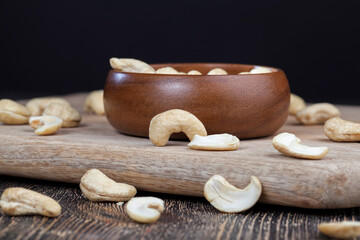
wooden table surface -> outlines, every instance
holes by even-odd
[[[360,220],[360,208],[326,210],[306,209],[263,204],[259,203],[246,212],[237,214],[225,214],[217,211],[203,198],[145,192],[139,192],[136,196],[155,196],[165,200],[165,210],[158,222],[151,224],[139,224],[132,221],[126,214],[124,206],[113,203],[97,203],[86,200],[77,184],[55,182],[5,176],[0,176],[0,192],[9,187],[22,187],[34,190],[54,198],[62,207],[62,214],[56,218],[48,218],[40,216],[25,216],[11,217],[0,212],[0,239],[329,239],[317,231],[317,224],[326,221]]]
[[[329,239],[317,231],[317,225],[324,221],[360,220],[360,208],[328,210],[321,210],[294,208],[272,205],[258,204],[247,212],[236,214],[226,214],[218,212],[204,198],[188,197],[173,195],[159,194],[147,192],[139,192],[138,196],[155,196],[165,200],[165,210],[158,222],[151,224],[139,224],[134,222],[126,215],[124,205],[120,206],[115,203],[97,203],[87,200],[82,194],[78,185],[3,176],[0,176],[0,192],[9,187],[23,187],[37,191],[52,197],[62,205],[62,214],[56,218],[48,218],[40,216],[26,216],[10,217],[0,212],[0,239],[137,239]]]

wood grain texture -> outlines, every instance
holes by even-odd
[[[272,146],[271,137],[241,141],[239,150],[231,152],[212,152],[192,150],[186,146],[187,142],[172,141],[165,147],[155,147],[148,139],[128,136],[120,134],[108,124],[104,116],[83,114],[83,120],[80,128],[62,129],[56,135],[43,137],[35,135],[29,126],[12,126],[0,125],[0,174],[77,183],[86,170],[92,168],[100,169],[113,179],[134,185],[140,190],[194,196],[203,196],[203,184],[214,174],[221,174],[231,183],[239,187],[244,187],[249,183],[251,175],[258,176],[263,186],[263,193],[260,201],[264,203],[312,208],[340,208],[360,206],[360,184],[354,184],[360,181],[360,143],[338,143],[330,141],[323,133],[322,126],[303,126],[296,123],[295,119],[291,116],[284,127],[278,132],[292,132],[302,139],[305,144],[313,146],[327,146],[330,150],[325,159],[317,161],[301,160],[286,157],[277,152]],[[356,121],[360,121],[360,107],[339,106],[344,119]],[[66,97],[78,110],[82,110],[85,94],[80,94]]]
[[[275,240],[288,239],[329,239],[317,231],[317,226],[320,222],[350,220],[360,220],[360,208],[329,210],[314,210],[261,204],[257,204],[247,212],[236,214],[228,214],[220,213],[203,198],[188,197],[147,192],[139,192],[137,196],[155,196],[165,200],[165,210],[158,221],[153,224],[139,224],[132,221],[126,214],[125,205],[120,206],[115,203],[97,203],[87,200],[82,194],[78,185],[54,182],[24,179],[12,177],[0,176],[0,194],[6,187],[23,187],[37,191],[54,198],[62,207],[62,214],[56,218],[48,218],[40,216],[25,216],[11,217],[0,212],[0,239],[17,239],[21,240],[36,239],[163,239],[267,239]]]

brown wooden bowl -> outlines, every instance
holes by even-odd
[[[148,137],[149,123],[155,115],[170,109],[182,109],[190,112],[199,118],[207,129],[208,134],[227,133],[235,135],[239,138],[254,138],[272,135],[283,125],[287,118],[290,99],[290,91],[287,79],[283,71],[279,69],[270,67],[273,73],[237,75],[240,72],[252,70],[253,65],[212,63],[170,63],[166,64],[156,64],[152,65],[155,69],[169,65],[179,71],[186,72],[193,70],[199,70],[203,75],[173,75],[128,73],[112,70],[108,74],[104,90],[104,103],[106,116],[111,125],[121,133],[137,136]],[[219,67],[227,71],[230,75],[206,75],[209,70]]]

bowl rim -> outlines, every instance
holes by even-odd
[[[248,64],[236,63],[232,63],[210,62],[176,62],[170,63],[172,62],[168,63],[156,63],[148,64],[152,67],[156,69],[157,66],[157,68],[164,65],[170,65],[168,66],[175,65],[190,65],[194,64],[201,65],[199,64],[208,65],[230,65],[228,66],[234,65],[239,66],[256,68],[257,67],[263,67],[271,69],[273,71],[270,73],[266,73],[244,74],[238,74],[216,75],[209,75],[205,74],[199,75],[177,74],[164,74],[148,73],[126,72],[111,68],[110,71],[112,71],[118,73],[133,75],[140,75],[138,76],[144,75],[149,76],[153,75],[160,76],[167,76],[188,77],[186,78],[193,77],[207,77],[232,76],[245,77],[263,75],[272,75],[283,71],[282,69],[270,66],[260,65]]]

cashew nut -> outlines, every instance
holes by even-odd
[[[9,215],[29,215],[38,214],[43,215],[49,217],[56,217],[60,215],[61,211],[61,206],[53,199],[49,197],[34,191],[18,187],[13,188],[7,188],[2,194],[0,204],[3,212]]]
[[[305,108],[297,113],[296,116],[297,120],[303,124],[307,125],[322,124],[326,122],[329,119],[334,117],[338,117],[340,114],[339,110],[333,105],[328,103],[318,103]]]
[[[324,127],[324,131],[327,137],[334,141],[360,141],[360,123],[357,123],[344,120],[338,117],[330,119],[325,123]]]
[[[235,150],[239,148],[240,140],[235,136],[228,134],[215,134],[213,135],[203,136],[195,135],[193,139],[188,145],[189,147],[193,149],[204,150]]]
[[[5,124],[27,124],[29,119],[31,115],[30,111],[24,106],[20,104],[9,99],[4,99],[0,100],[0,122],[2,122]]]
[[[161,214],[164,210],[164,201],[158,198],[154,197],[136,197],[128,201],[126,205],[126,211],[129,217],[135,221],[137,222],[144,223],[151,223],[155,222],[159,219]]]
[[[102,90],[98,90],[96,91],[92,91],[87,97],[85,101],[85,107],[84,105],[85,111],[86,111],[90,113],[93,112],[97,114],[98,115],[103,115],[105,114],[103,97],[104,93],[104,91]]]
[[[246,188],[242,189],[237,188],[229,183],[226,179],[219,175],[214,175],[207,181],[204,187],[204,194],[206,199],[218,210],[222,212],[231,213],[243,212],[251,208],[257,202],[260,197],[262,191],[262,187],[260,182],[258,178],[254,176],[251,176],[251,182]]]
[[[26,105],[26,106],[29,110],[30,111],[32,116],[40,116],[43,114],[44,108],[48,105],[52,103],[61,103],[66,104],[70,106],[69,102],[62,98],[50,97],[46,97],[44,98],[35,98],[30,100]]]
[[[189,75],[202,75],[202,73],[196,70],[192,70],[187,73]]]
[[[242,72],[238,73],[239,75],[246,74],[259,74],[266,73],[270,73],[273,71],[269,68],[265,67],[255,66],[254,68],[247,72]]]
[[[206,74],[209,75],[225,75],[229,74],[223,69],[219,68],[215,68],[211,70]]]
[[[71,107],[70,105],[62,103],[50,103],[50,104],[46,106],[43,112],[44,117],[45,116],[55,116],[60,118],[63,120],[62,127],[66,128],[69,127],[76,127],[80,124],[81,118],[81,117],[78,111]]]
[[[61,127],[63,120],[55,116],[36,116],[34,117],[30,117],[30,118],[29,122],[32,128],[35,129],[35,133],[38,135],[49,135],[53,134],[58,131]]]
[[[135,196],[137,192],[136,188],[130,185],[122,183],[118,183],[108,177],[98,169],[89,170],[82,176],[80,184],[80,188],[85,196],[92,201],[109,201],[118,202],[127,201]]]
[[[290,98],[290,102],[289,113],[295,115],[296,115],[296,113],[302,110],[306,107],[306,104],[304,100],[299,96],[291,93]]]
[[[160,68],[156,70],[156,74],[182,74],[179,72],[175,69],[171,67],[163,67],[161,68]]]
[[[128,58],[111,58],[110,60],[110,64],[113,69],[119,70],[123,72],[143,73],[155,73],[155,71],[151,66],[144,62],[136,59]]]
[[[253,74],[259,74],[266,73],[270,73],[272,72],[271,69],[265,67],[255,66],[251,71],[250,69],[250,73]]]
[[[360,222],[356,221],[343,221],[341,222],[336,222],[322,223],[318,225],[318,227],[319,231],[326,235],[330,237],[337,238],[354,238],[360,236]]]
[[[152,118],[149,128],[149,137],[152,143],[157,146],[164,146],[168,141],[171,134],[174,133],[184,132],[191,141],[195,135],[206,136],[207,134],[205,127],[202,123],[197,117],[190,113],[186,111],[178,109],[172,109],[159,114]]]
[[[301,140],[293,134],[285,132],[280,134],[279,134],[273,138],[273,146],[281,153],[287,156],[292,157],[307,159],[313,159],[317,160],[323,158],[328,152],[328,148],[326,147],[311,147],[304,145],[300,144]]]

